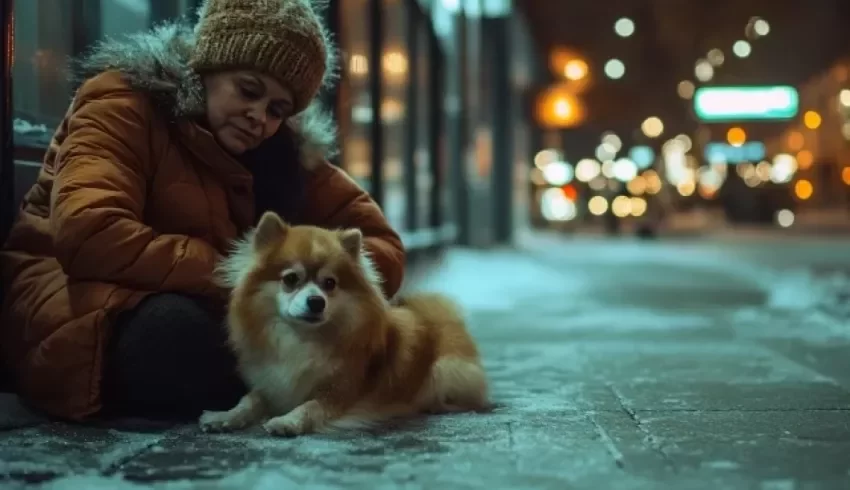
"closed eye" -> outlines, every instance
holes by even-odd
[[[270,104],[268,110],[268,112],[271,117],[278,119],[283,119],[285,114],[284,109],[280,106],[276,104]]]
[[[240,87],[240,92],[245,99],[252,101],[257,100],[262,97],[263,93],[256,89],[243,84]]]

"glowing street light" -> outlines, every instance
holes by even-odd
[[[740,147],[746,142],[746,132],[742,128],[738,127],[732,127],[727,133],[727,140],[731,146]]]
[[[567,62],[564,68],[564,75],[567,79],[575,81],[581,80],[587,75],[589,70],[586,62],[581,59],[572,59]]]
[[[765,20],[759,17],[752,17],[749,21],[746,27],[745,32],[748,38],[752,39],[756,39],[760,37],[766,36],[770,31],[770,27],[769,23]]]
[[[744,40],[737,40],[733,45],[733,52],[736,56],[740,58],[744,58],[748,57],[751,53],[752,49],[750,43]]]
[[[850,107],[850,89],[842,89],[839,93],[839,103],[846,108],[846,107]]]
[[[624,17],[619,19],[615,22],[614,29],[617,35],[621,37],[626,38],[632,35],[635,31],[635,25],[633,21],[628,18]]]
[[[714,66],[719,66],[723,64],[725,60],[725,55],[720,49],[714,48],[708,52],[706,57],[709,62]]]
[[[822,119],[820,115],[815,111],[809,110],[804,115],[804,124],[807,128],[812,130],[816,129],[821,126]]]
[[[704,59],[697,60],[694,70],[694,74],[697,79],[702,82],[708,82],[713,78],[714,74],[714,68],[709,61]]]
[[[585,116],[585,112],[584,108],[576,96],[565,85],[557,85],[549,88],[539,95],[536,102],[536,116],[538,121],[542,126],[552,128],[564,128],[573,127],[583,122]]]
[[[805,200],[809,199],[812,195],[814,190],[811,182],[805,179],[801,179],[795,183],[794,188],[795,195],[801,200]]]
[[[695,88],[694,83],[688,80],[684,80],[679,82],[677,86],[677,92],[679,96],[683,99],[689,100],[694,96]]]
[[[604,133],[601,138],[601,142],[610,146],[616,151],[620,151],[622,148],[622,140],[614,133],[609,131]]]
[[[624,64],[621,60],[614,58],[616,59],[611,59],[605,64],[604,69],[606,76],[613,80],[617,80],[623,77],[626,69]]]
[[[657,117],[652,116],[646,119],[641,125],[641,129],[644,134],[645,135],[650,138],[657,138],[662,134],[664,130],[664,126],[662,121]]]

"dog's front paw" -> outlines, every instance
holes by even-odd
[[[199,422],[201,430],[205,432],[229,432],[245,428],[248,422],[245,417],[241,417],[231,411],[204,411],[200,417]]]
[[[286,437],[295,437],[307,434],[311,432],[311,422],[306,411],[296,409],[284,415],[272,418],[266,422],[263,426],[267,433],[277,436]]]

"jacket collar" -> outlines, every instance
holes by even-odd
[[[130,35],[120,39],[108,39],[99,43],[84,57],[76,61],[74,77],[79,83],[100,73],[113,70],[121,72],[132,87],[150,94],[155,106],[177,123],[180,132],[191,133],[191,140],[203,142],[212,136],[193,122],[205,112],[204,88],[201,78],[189,65],[188,60],[194,47],[194,34],[187,25],[179,23],[167,23],[147,32]],[[309,170],[336,153],[336,126],[330,113],[322,109],[318,100],[312,102],[306,110],[287,121],[286,126],[296,144],[300,165]],[[204,152],[218,150],[217,145],[203,145],[196,145],[195,151]]]

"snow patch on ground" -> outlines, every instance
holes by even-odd
[[[829,344],[836,341],[850,342],[850,276],[844,273],[836,273],[826,276],[816,274],[808,270],[798,270],[775,272],[765,274],[765,287],[769,294],[767,302],[763,307],[744,308],[733,313],[732,318],[743,334],[757,338],[782,338],[803,340],[815,344]],[[770,324],[770,328],[763,327]]]
[[[832,295],[834,286],[823,280],[817,278],[809,271],[800,269],[798,270],[784,271],[772,274],[765,274],[764,285],[769,293],[767,306],[772,309],[785,310],[807,310],[820,305]]]
[[[576,277],[571,277],[558,270],[544,265],[514,251],[502,250],[484,252],[459,249],[447,252],[441,263],[432,270],[426,272],[408,291],[429,291],[443,293],[455,299],[465,308],[471,310],[484,310],[509,312],[515,309],[521,302],[538,297],[544,292],[548,296],[566,296],[582,287],[582,282]]]

